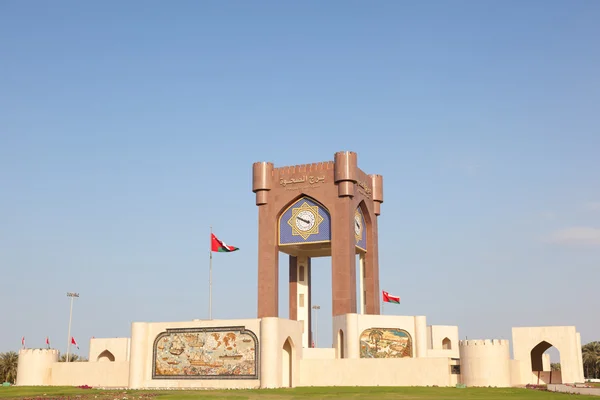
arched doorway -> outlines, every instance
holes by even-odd
[[[282,387],[292,387],[292,383],[293,381],[292,377],[293,371],[293,345],[290,338],[288,337],[283,346],[282,350],[282,363],[281,367],[282,375],[282,379],[281,383]]]
[[[105,350],[101,353],[100,353],[97,359],[98,362],[114,362],[115,360],[115,358],[113,354],[108,350]]]
[[[538,384],[562,383],[562,376],[560,364],[560,351],[550,343],[546,341],[539,342],[530,352],[532,371]]]

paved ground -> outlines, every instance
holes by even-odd
[[[600,396],[600,388],[594,387],[588,387],[590,388],[582,387],[575,387],[562,384],[552,384],[548,386],[548,391],[564,393],[577,394],[587,395]]]

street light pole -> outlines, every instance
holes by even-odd
[[[69,353],[71,341],[71,327],[72,317],[73,305],[73,301],[75,297],[79,297],[79,293],[67,292],[67,297],[70,297],[70,314],[69,318],[68,337],[68,342],[65,362],[69,362]]]
[[[318,311],[320,308],[320,306],[318,305],[313,305],[312,307],[315,311],[315,347],[317,347],[318,343]]]

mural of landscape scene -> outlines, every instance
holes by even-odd
[[[360,358],[395,358],[412,357],[412,341],[410,335],[404,330],[393,328],[373,328],[363,331],[360,337]]]
[[[235,378],[258,378],[257,347],[257,341],[255,333],[243,329],[227,328],[185,329],[168,330],[157,337],[154,350],[154,366],[153,377],[178,379],[185,378],[218,378],[222,379]]]

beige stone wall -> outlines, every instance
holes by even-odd
[[[153,344],[157,336],[168,329],[181,328],[216,327],[243,326],[247,329],[253,331],[259,339],[261,356],[264,349],[261,330],[261,324],[259,319],[246,319],[242,320],[200,320],[176,322],[160,322],[154,323],[138,322],[132,323],[132,331],[130,357],[129,388],[189,388],[196,387],[219,388],[258,388],[261,380],[255,379],[152,379]]]
[[[272,317],[269,317],[260,319],[261,331],[261,373],[260,388],[295,387],[300,383],[299,362],[302,359],[305,349],[302,348],[302,322]]]
[[[520,362],[520,372],[518,382],[512,382],[516,385],[537,384],[537,374],[532,374],[533,368],[531,360],[531,354],[532,350],[541,343],[546,343],[556,348],[560,352],[561,374],[562,383],[571,383],[584,382],[580,341],[580,337],[574,326],[548,326],[546,327],[520,327],[512,329],[514,359]]]
[[[113,362],[75,362],[67,363],[63,362],[52,364],[52,386],[74,386],[87,385],[97,387],[108,387],[125,388],[128,386],[129,370],[129,362],[125,361],[117,361]]]
[[[440,357],[459,358],[459,334],[457,326],[444,326],[434,325],[428,327],[428,336],[430,339],[427,353],[428,357]],[[449,345],[450,349],[445,349],[444,347]]]
[[[583,362],[582,357],[582,353],[581,336],[579,332],[576,333],[577,341],[577,350],[578,348],[577,355],[578,359],[579,369],[578,373],[581,380],[576,381],[579,382],[583,382],[585,379]]]
[[[545,353],[542,357],[543,371],[550,371],[551,369],[551,363],[550,354]]]
[[[55,349],[20,349],[19,354],[16,385],[23,386],[52,385],[51,366],[58,362],[59,356],[59,351]]]
[[[403,358],[401,359],[329,359],[325,360],[307,359],[300,360],[300,381],[298,386],[428,386],[453,386],[456,382],[456,376],[451,376],[448,358]]]
[[[520,384],[521,380],[521,365],[520,361],[516,360],[510,360],[509,364],[510,368],[510,376],[511,386],[514,387],[519,386],[523,386]]]
[[[459,358],[459,335],[457,326],[426,326],[426,316],[404,316],[382,315],[348,314],[333,317],[333,341],[336,352],[336,358],[341,358],[339,354],[343,354],[345,358],[360,358],[360,336],[364,330],[372,328],[396,328],[405,330],[412,338],[413,358]],[[442,343],[447,337],[451,344],[451,349],[444,349]],[[343,337],[342,343],[339,342],[342,335]],[[343,350],[339,348],[343,345]]]
[[[461,379],[462,383],[468,386],[478,386],[511,387],[510,359],[510,349],[508,340],[464,340],[459,342],[461,373]]]
[[[513,328],[514,361],[510,359],[509,341],[505,340],[458,340],[458,328],[454,326],[427,326],[425,317],[350,314],[333,317],[334,348],[303,348],[303,322],[272,317],[258,319],[167,322],[157,323],[132,323],[132,338],[91,339],[90,344],[90,362],[58,363],[59,351],[52,349],[26,349],[19,352],[17,385],[43,385],[66,386],[87,385],[101,387],[162,388],[269,388],[305,386],[453,386],[459,382],[471,386],[495,386],[502,387],[563,382],[572,383],[583,381],[583,371],[580,336],[573,327],[545,327]],[[156,336],[170,328],[184,328],[241,327],[255,332],[259,341],[259,379],[152,379],[153,346]],[[371,328],[392,328],[403,329],[411,335],[413,350],[412,358],[375,359],[360,359],[360,337],[363,331]],[[550,369],[548,356],[542,353],[551,344],[560,351],[561,372],[532,371],[531,353],[533,348],[539,356],[538,368]],[[452,374],[451,366],[460,364],[461,375]],[[447,337],[451,342],[445,350],[443,343]]]
[[[336,359],[336,348],[304,348],[302,352],[303,354],[303,359]]]
[[[104,362],[111,361],[112,357],[116,362],[129,361],[130,339],[128,338],[94,338],[90,340],[89,355],[89,362]]]
[[[418,343],[425,346],[423,357],[426,357],[427,346],[427,330],[424,320],[416,320],[417,317],[409,316],[374,315],[356,314],[346,314],[333,317],[333,334],[334,348],[338,349],[340,345],[339,340],[339,331],[343,331],[343,352],[344,358],[360,358],[360,336],[364,330],[372,328],[398,328],[406,331],[411,335],[413,350],[413,357],[418,356],[416,347]],[[418,324],[419,325],[422,341],[417,341],[416,336],[416,330]],[[336,357],[340,359],[339,350],[336,353]]]

